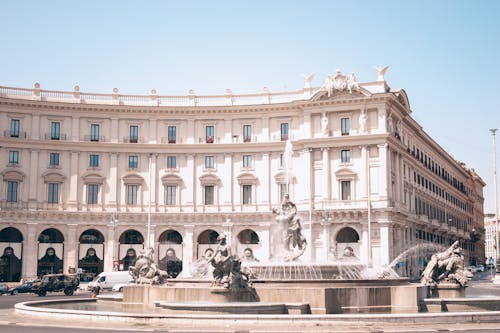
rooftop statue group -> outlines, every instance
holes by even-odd
[[[421,284],[433,287],[443,284],[456,284],[463,287],[466,286],[468,281],[472,278],[472,274],[467,270],[464,264],[464,258],[462,252],[462,248],[459,247],[459,242],[455,241],[447,250],[432,255],[431,259],[422,274]]]

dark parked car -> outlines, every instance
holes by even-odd
[[[2,295],[7,293],[9,290],[9,286],[4,283],[0,283],[0,294],[2,294]]]
[[[79,281],[76,274],[49,274],[43,276],[40,281],[33,283],[32,287],[32,291],[40,296],[45,296],[47,292],[55,292],[64,291],[65,295],[69,296],[73,295],[74,291],[78,289]]]
[[[32,282],[27,282],[21,285],[15,287],[9,290],[9,292],[11,295],[15,295],[19,293],[28,293],[32,292],[33,285],[34,281],[30,281]]]

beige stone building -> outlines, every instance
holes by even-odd
[[[404,276],[417,277],[433,245],[446,246],[458,238],[469,261],[484,257],[484,247],[476,240],[483,235],[483,181],[473,172],[457,161],[427,134],[413,118],[408,97],[404,90],[390,89],[381,70],[374,82],[358,83],[353,75],[344,75],[339,71],[326,79],[322,88],[312,88],[308,77],[302,90],[290,92],[235,95],[229,90],[221,96],[198,96],[193,90],[186,96],[159,96],[154,90],[146,96],[120,94],[117,88],[110,94],[83,93],[77,86],[72,92],[42,90],[37,83],[33,89],[0,87],[0,251],[14,252],[1,268],[4,280],[78,268],[92,275],[103,270],[126,269],[139,251],[148,243],[148,220],[150,224],[150,240],[159,261],[170,247],[183,263],[183,276],[189,276],[192,265],[221,233],[229,234],[233,251],[240,256],[249,247],[260,261],[273,260],[277,255],[273,208],[279,206],[282,197],[287,191],[297,206],[308,243],[302,262],[331,263],[341,257],[346,247],[351,247],[362,262],[377,265],[391,264]],[[289,139],[293,152],[290,159],[283,151]]]

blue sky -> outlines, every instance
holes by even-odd
[[[201,94],[219,94],[229,87],[236,93],[260,92],[265,85],[272,91],[295,90],[303,87],[301,74],[317,73],[313,85],[318,85],[338,68],[345,72],[355,72],[360,82],[374,80],[376,76],[373,66],[390,65],[386,78],[391,87],[405,89],[409,96],[414,117],[432,137],[457,159],[474,168],[488,184],[485,190],[485,212],[494,212],[492,137],[488,129],[500,126],[500,107],[496,100],[500,74],[500,1],[246,1],[2,1],[0,5],[0,86],[32,87],[34,82],[40,82],[43,89],[70,90],[77,82],[83,91],[109,93],[116,86],[123,93],[148,93],[153,88],[165,95],[186,94],[190,88]]]

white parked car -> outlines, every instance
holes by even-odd
[[[485,269],[484,265],[478,265],[477,267],[477,271],[480,272],[484,272],[485,270]]]

